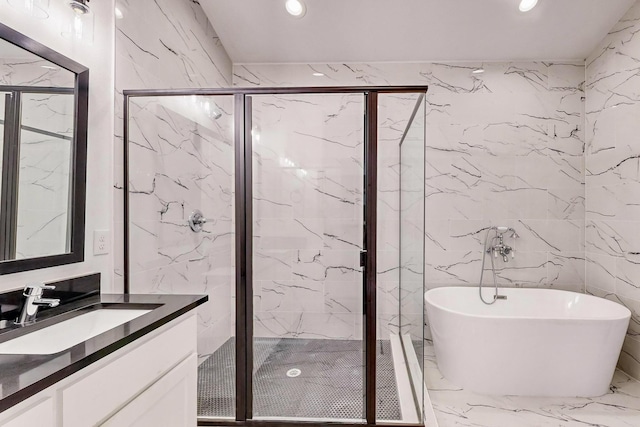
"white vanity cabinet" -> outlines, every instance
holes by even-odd
[[[29,426],[48,427],[56,427],[55,417],[54,400],[47,392],[42,392],[46,394],[35,396],[27,401],[21,403],[7,412],[8,417],[3,417],[0,425],[4,427],[25,427]]]
[[[195,311],[191,311],[79,371],[0,414],[0,427],[81,427],[98,426],[121,427],[155,427],[163,425],[174,427],[194,427],[197,423],[197,381],[196,320]]]

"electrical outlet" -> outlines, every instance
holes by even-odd
[[[93,249],[93,255],[102,255],[110,253],[110,235],[109,230],[94,230]]]

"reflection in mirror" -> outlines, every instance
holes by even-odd
[[[0,260],[13,260],[63,254],[71,252],[72,191],[75,113],[75,74],[32,53],[0,39],[0,131],[2,160],[1,165],[0,208]]]
[[[73,93],[57,94],[34,93],[25,95],[22,99],[17,216],[16,259],[28,258],[69,252],[70,189],[71,179],[71,146],[73,134],[73,118],[74,98]]]

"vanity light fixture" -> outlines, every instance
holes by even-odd
[[[71,0],[66,3],[73,11],[68,21],[63,24],[62,36],[69,38],[72,38],[88,44],[93,44],[94,22],[94,17],[88,4],[90,0]]]
[[[301,18],[305,15],[306,11],[306,7],[302,0],[286,0],[285,7],[288,13],[293,16],[297,18]]]
[[[90,0],[72,0],[68,2],[71,8],[76,14],[83,15],[90,13],[90,9],[88,5],[88,4]]]
[[[521,0],[519,7],[520,12],[527,12],[533,9],[536,5],[538,1],[539,0]]]

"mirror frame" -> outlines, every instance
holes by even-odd
[[[68,253],[29,258],[4,261],[0,262],[0,275],[57,266],[74,263],[83,262],[85,257],[85,215],[86,193],[87,151],[89,89],[89,69],[42,44],[5,25],[0,22],[0,38],[32,53],[75,74],[75,84],[74,131],[71,163],[73,172],[70,187],[72,191],[70,199],[70,249]]]

